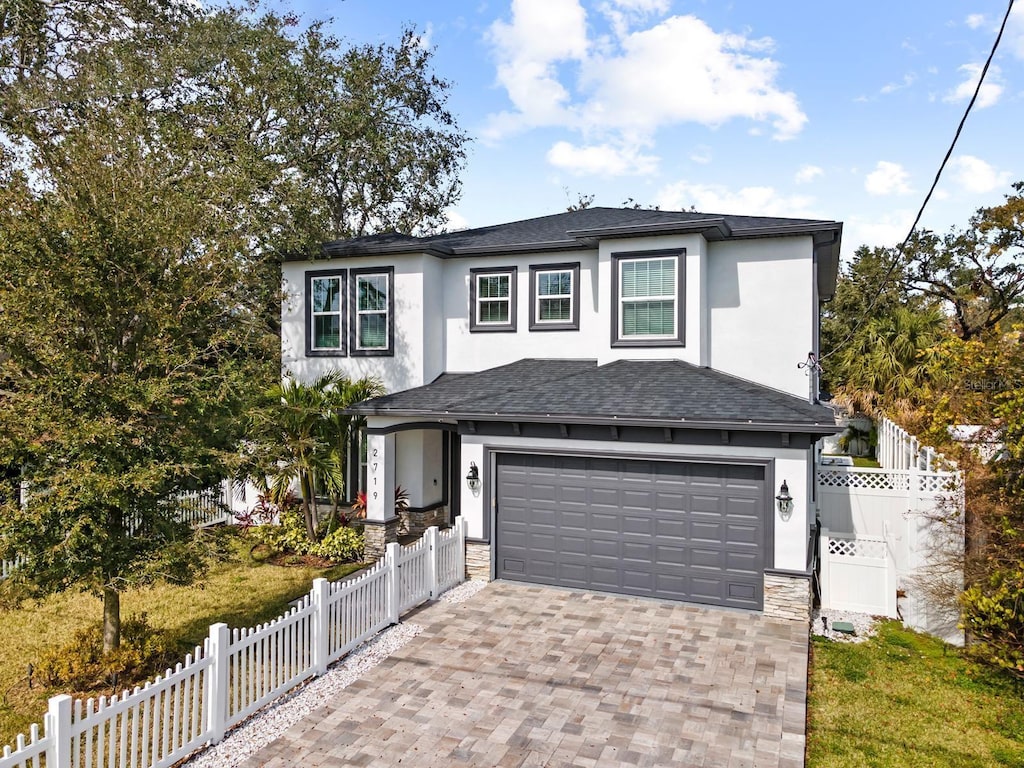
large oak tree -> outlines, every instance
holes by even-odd
[[[317,24],[301,29],[296,18],[233,8],[210,11],[162,0],[0,0],[0,293],[0,465],[19,465],[31,491],[24,506],[8,493],[0,508],[0,558],[22,558],[17,578],[40,592],[85,587],[104,597],[104,646],[119,644],[120,596],[125,589],[157,579],[187,582],[203,568],[203,541],[179,524],[167,500],[183,490],[205,487],[234,471],[249,408],[277,377],[278,260],[284,252],[316,252],[321,240],[387,228],[424,232],[443,224],[445,210],[456,197],[465,139],[444,107],[447,85],[430,72],[430,54],[409,31],[396,46],[344,48]]]

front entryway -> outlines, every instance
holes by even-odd
[[[496,462],[496,576],[503,579],[759,610],[763,607],[763,580],[765,541],[765,466],[536,454],[500,453]]]

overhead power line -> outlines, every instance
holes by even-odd
[[[875,293],[861,317],[852,329],[835,348],[820,356],[819,362],[841,350],[849,343],[866,320],[880,297],[897,266],[903,260],[904,252],[918,225],[960,137],[967,119],[977,100],[986,76],[1002,38],[1014,5],[1015,0],[1010,0],[997,35],[979,76],[973,95],[967,105],[951,142],[936,173],[931,185],[906,236],[897,249]]]

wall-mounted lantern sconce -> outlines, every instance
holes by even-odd
[[[788,521],[791,517],[793,509],[793,500],[789,493],[788,483],[784,480],[780,488],[779,495],[776,496],[777,506],[780,518],[784,522]]]
[[[479,469],[475,462],[470,462],[470,466],[466,478],[467,487],[474,493],[480,490],[481,486],[481,481],[479,473]]]

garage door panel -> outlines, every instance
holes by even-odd
[[[498,456],[496,558],[498,577],[511,579],[748,608],[761,608],[764,559],[763,533],[766,496],[763,467],[548,455],[502,454]]]
[[[759,541],[760,530],[753,526],[730,523],[725,526],[724,541],[729,544],[750,545],[756,545]]]

